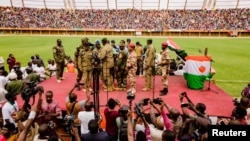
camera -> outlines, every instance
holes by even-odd
[[[137,115],[138,116],[142,116],[143,112],[142,114],[140,106],[139,104],[135,104],[135,106],[134,110]]]
[[[91,61],[92,65],[96,67],[100,65],[101,61],[98,57],[98,55],[96,54],[92,54],[92,60]]]
[[[189,103],[183,103],[182,102],[181,107],[188,107],[189,105]]]
[[[233,98],[233,102],[234,106],[237,106],[235,107],[240,106],[241,106],[241,104],[237,99],[236,97],[234,100]]]
[[[65,125],[64,123],[66,132],[70,132],[72,128],[72,127],[74,124],[74,116],[72,115],[65,115],[64,120]]]
[[[56,126],[55,122],[51,121],[49,121],[47,125],[51,128],[50,129],[56,128],[54,127]]]
[[[153,98],[153,103],[161,105],[160,104],[163,102],[162,99],[158,98],[155,98],[154,100]]]
[[[143,101],[142,105],[144,106],[148,105],[148,103],[150,99],[148,98],[147,98],[143,99],[142,103]]]
[[[31,82],[27,82],[26,84],[26,88],[25,86],[21,93],[21,96],[23,100],[28,101],[29,101],[30,98],[36,94],[37,94],[38,91],[43,91],[43,88],[39,86],[37,86],[37,84],[33,81]]]
[[[181,96],[185,96],[184,97],[188,94],[186,92],[182,92],[181,95]]]
[[[127,93],[127,99],[130,100],[134,100],[135,99],[135,95],[132,90],[129,90]]]

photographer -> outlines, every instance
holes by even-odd
[[[127,132],[127,128],[128,120],[127,116],[129,109],[130,108],[126,105],[125,105],[121,106],[121,107],[118,112],[119,112],[120,116],[116,118],[116,122],[118,129],[118,141],[127,141],[128,139]]]
[[[167,116],[165,110],[163,109],[164,107],[164,103],[162,99],[161,98],[157,98],[149,101],[151,106],[150,108],[150,112],[151,120],[153,124],[151,124],[149,125],[150,129],[150,132],[153,140],[162,140],[162,135],[164,130],[168,130],[173,131],[173,126],[171,122]],[[154,111],[155,108],[160,115],[159,116],[155,116],[157,115]]]
[[[58,119],[61,115],[61,110],[58,102],[53,100],[53,92],[51,91],[46,91],[45,96],[46,100],[43,100],[42,103],[41,108],[39,107],[41,109],[38,109],[40,112],[38,116],[37,117],[40,122],[40,124],[47,123],[51,121],[55,122],[56,124],[58,120]]]
[[[8,101],[3,105],[2,109],[3,123],[4,126],[7,123],[14,123],[17,128],[17,125],[14,120],[12,116],[12,114],[18,111],[19,111],[19,106],[16,100],[16,93],[9,92],[5,95],[5,99]]]
[[[179,110],[170,106],[171,105],[167,104],[163,101],[166,108],[167,108],[169,115],[170,116],[168,116],[171,121],[171,122],[173,125],[173,130],[176,134],[177,136],[179,132],[179,131],[182,126],[183,122],[183,119],[181,115]]]
[[[116,118],[119,117],[119,112],[116,110],[115,109],[117,105],[120,109],[120,104],[121,103],[112,98],[111,97],[108,101],[107,106],[104,110],[104,113],[106,121],[106,131],[110,139],[110,141],[117,141],[118,137],[118,128],[116,122]]]
[[[88,125],[89,133],[83,134],[81,136],[81,140],[86,141],[111,141],[106,131],[100,131],[99,124],[99,122],[97,120],[93,119],[89,121]]]
[[[84,108],[85,110],[84,111],[80,111],[78,114],[78,118],[80,122],[81,126],[81,130],[80,128],[81,134],[89,133],[87,132],[89,132],[88,125],[89,121],[93,119],[95,119],[95,112],[92,110],[94,106],[93,103],[94,102],[89,102],[89,101],[85,103]]]
[[[88,91],[86,94],[86,100],[84,100],[78,101],[77,99],[77,95],[74,93],[72,93],[73,91],[77,86],[75,86],[69,93],[67,97],[66,98],[66,111],[67,113],[64,119],[67,127],[68,129],[72,128],[68,126],[73,126],[70,124],[74,124],[76,125],[80,124],[81,119],[77,118],[80,116],[78,116],[80,112],[84,108],[87,103],[89,103],[90,98],[90,94]]]
[[[21,110],[12,114],[12,116],[16,123],[17,123],[19,132],[22,132],[24,130],[25,126],[26,125],[28,121],[28,117],[32,107],[30,106],[32,105],[29,105],[28,101],[25,101],[25,102]],[[34,136],[37,134],[39,126],[37,122],[35,121],[33,121],[26,138],[26,141],[33,141]],[[39,107],[41,106],[42,101],[43,87],[40,86],[38,91],[39,97],[37,98],[39,98],[36,106]]]
[[[151,137],[150,132],[149,125],[145,118],[145,114],[142,112],[142,108],[143,107],[139,106],[140,104],[136,106],[137,107],[136,112],[136,118],[134,119],[133,120],[132,115],[131,108],[130,108],[128,113],[127,116],[128,121],[127,130],[128,141],[151,141]]]
[[[197,103],[195,106],[194,104],[190,99],[185,92],[184,92],[180,94],[180,96],[181,108],[183,113],[186,118],[184,123],[180,130],[178,137],[180,141],[191,140],[193,139],[198,140],[206,136],[207,132],[207,128],[211,123],[211,122],[205,112],[206,108],[206,105],[202,103]],[[192,110],[195,114],[192,114],[188,112],[188,109]],[[188,103],[183,103],[183,99],[186,98],[187,102]]]
[[[26,138],[30,130],[30,126],[31,127],[33,122],[35,118],[37,113],[37,109],[36,106],[32,106],[31,108],[31,112],[29,114],[28,119],[26,123],[24,128],[20,133],[17,140],[15,141],[26,141]]]

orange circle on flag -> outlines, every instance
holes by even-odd
[[[200,66],[199,69],[200,72],[203,73],[205,72],[206,68],[204,66]]]

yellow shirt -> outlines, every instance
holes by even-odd
[[[141,46],[136,46],[135,50],[137,57],[141,57],[142,55],[143,50]]]

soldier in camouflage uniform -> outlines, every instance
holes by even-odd
[[[152,39],[148,39],[147,42],[147,49],[145,55],[144,63],[145,75],[145,82],[146,84],[145,87],[141,90],[145,91],[149,91],[152,87],[152,77],[155,66],[155,49],[153,45],[152,44]]]
[[[137,67],[137,56],[135,52],[135,44],[131,43],[128,46],[129,55],[127,60],[126,67],[128,75],[128,77],[130,84],[130,90],[129,88],[128,93],[129,91],[133,94],[135,94],[136,90],[136,81],[135,79]]]
[[[117,87],[116,90],[123,90],[125,89],[126,91],[127,78],[126,80],[127,75],[126,70],[126,64],[128,56],[127,52],[125,50],[125,42],[126,41],[122,40],[120,42],[120,51],[118,55],[117,62],[115,70],[116,70],[116,77],[118,85],[118,89]]]
[[[162,51],[160,63],[157,65],[160,65],[161,66],[162,76],[163,89],[160,92],[160,96],[166,95],[168,92],[168,78],[170,66],[170,54],[168,48],[167,49],[168,45],[167,42],[163,42],[162,45]]]
[[[75,52],[74,61],[75,66],[77,70],[77,74],[76,85],[80,91],[80,85],[79,85],[82,79],[83,74],[81,70],[80,71],[79,67],[81,64],[82,63],[78,60],[82,59],[80,57],[80,52],[83,51],[84,51],[84,43],[85,45],[88,41],[88,38],[84,38],[81,40],[82,44],[77,47]]]
[[[98,55],[101,51],[101,47],[102,48],[99,40],[96,40],[95,45],[95,47],[92,52],[93,56],[95,55],[98,56]],[[101,70],[100,77],[103,83],[104,81],[102,72]],[[100,61],[99,67],[102,67],[102,63]],[[103,84],[103,88],[107,89],[105,88],[107,88],[105,84]]]
[[[63,45],[62,46],[62,41],[59,39],[57,39],[57,45],[53,47],[53,56],[56,63],[56,74],[57,82],[60,83],[63,78],[64,80],[63,75],[65,64],[65,60],[66,56]]]
[[[113,91],[113,77],[112,77],[110,69],[113,67],[114,67],[113,52],[112,54],[113,49],[111,45],[108,42],[107,38],[103,38],[102,41],[103,46],[104,46],[101,50],[101,51],[98,55],[99,59],[103,60],[102,61],[102,69],[103,77],[104,81],[102,82],[105,86],[106,84],[106,89],[103,90],[106,91]]]
[[[82,71],[83,75],[83,81],[85,85],[85,89],[82,90],[85,91],[92,91],[91,87],[92,73],[92,51],[90,50],[90,46],[87,44],[84,45],[84,50],[81,50],[80,55],[81,59],[78,61],[82,62],[79,64],[79,69]]]

